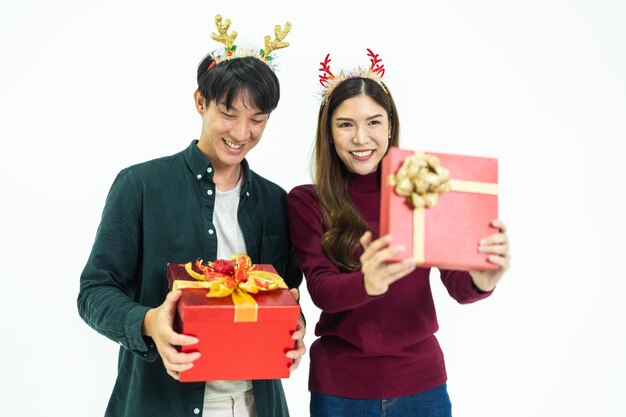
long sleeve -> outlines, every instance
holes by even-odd
[[[469,272],[463,271],[457,271],[440,269],[441,279],[449,294],[454,299],[461,304],[466,304],[481,300],[490,296],[493,291],[488,292],[484,292],[480,290],[474,285]]]
[[[137,272],[140,264],[139,260],[141,228],[140,198],[131,170],[125,170],[119,173],[109,192],[91,254],[80,278],[80,290],[78,298],[78,307],[81,317],[94,329],[134,353],[141,353],[141,358],[150,349],[146,343],[149,339],[141,335],[141,328],[144,316],[149,308],[138,304],[129,296],[137,287]],[[156,353],[155,348],[149,358],[154,360]]]
[[[321,210],[312,186],[300,186],[295,188],[289,193],[287,201],[291,240],[295,247],[298,261],[305,276],[309,293],[313,302],[325,312],[332,313],[349,310],[365,304],[375,298],[366,294],[363,282],[363,276],[360,271],[348,273],[339,271],[337,267],[324,256],[320,243],[324,231]]]

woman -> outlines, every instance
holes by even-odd
[[[292,240],[312,300],[322,311],[316,330],[317,339],[310,348],[310,366],[311,416],[451,416],[451,406],[446,387],[446,374],[442,352],[434,335],[438,327],[429,281],[429,268],[416,268],[412,261],[387,262],[392,256],[402,252],[404,248],[388,246],[389,236],[378,237],[381,193],[380,163],[388,148],[398,144],[399,118],[393,99],[372,59],[372,69],[335,77],[329,70],[319,114],[315,146],[315,184],[295,187],[288,195],[288,210]],[[494,219],[493,225],[499,232],[482,240],[478,249],[489,254],[489,260],[499,267],[495,270],[466,272],[441,270],[441,277],[451,296],[463,304],[488,297],[509,265],[509,253],[504,223]]]

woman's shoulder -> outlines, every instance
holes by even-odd
[[[290,190],[288,194],[288,198],[308,197],[312,197],[317,199],[314,184],[303,184],[294,187]]]
[[[293,187],[289,192],[287,198],[288,205],[292,206],[301,204],[310,205],[312,204],[317,205],[319,204],[317,194],[315,190],[315,186],[312,184],[304,184]]]

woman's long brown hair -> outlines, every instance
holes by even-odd
[[[371,98],[386,110],[391,128],[391,136],[388,146],[397,146],[399,138],[399,121],[395,104],[386,86],[368,78],[352,77],[337,85],[326,102],[320,107],[314,152],[315,162],[315,186],[327,230],[320,239],[323,253],[340,269],[352,271],[358,270],[362,267],[356,256],[360,245],[359,240],[368,227],[348,194],[348,172],[332,144],[331,122],[333,114],[337,107],[346,100],[364,94]]]

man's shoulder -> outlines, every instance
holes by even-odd
[[[286,190],[281,186],[274,182],[260,175],[251,169],[249,171],[250,181],[251,185],[260,190],[267,193],[278,194],[286,196],[287,194]]]
[[[138,177],[152,176],[155,174],[168,174],[172,172],[169,170],[172,166],[183,161],[183,151],[176,152],[178,153],[165,156],[158,157],[147,160],[130,165],[123,169],[122,172],[128,172]]]
[[[148,170],[162,167],[162,166],[170,164],[177,162],[182,159],[183,151],[180,151],[170,155],[157,157],[141,162],[132,165],[128,167],[136,170]]]

